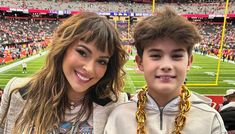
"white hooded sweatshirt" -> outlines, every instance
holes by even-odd
[[[181,134],[227,134],[223,121],[219,113],[214,109],[210,107],[211,99],[208,98],[195,93],[192,93],[189,99],[191,102],[191,106],[190,110],[186,114],[186,121],[183,129]],[[173,99],[164,107],[160,108],[154,100],[147,94],[147,103],[145,108],[146,116],[146,126],[147,134],[171,134],[175,127],[174,122],[175,122],[175,118],[179,111],[178,105],[181,97],[177,97]],[[105,129],[104,134],[137,134],[137,126],[135,114],[137,109],[137,95],[135,95],[131,101],[127,102],[116,107],[109,117]]]

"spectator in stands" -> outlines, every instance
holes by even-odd
[[[4,90],[3,99],[0,109],[0,120],[4,130],[4,134],[20,134],[25,133],[44,134],[48,133],[53,134],[64,133],[86,133],[103,134],[103,130],[108,116],[115,105],[126,100],[127,96],[126,94],[119,96],[121,90],[123,86],[123,77],[124,73],[123,68],[127,55],[122,48],[119,36],[116,30],[110,22],[106,18],[101,17],[94,13],[83,12],[69,18],[62,23],[55,32],[45,66],[36,74],[31,78],[13,78],[6,86]]]
[[[4,57],[1,62],[1,65],[6,65],[6,62]]]
[[[230,89],[226,91],[225,100],[224,104],[221,109],[220,113],[224,122],[225,126],[225,127],[227,130],[228,131],[232,131],[232,129],[235,134],[235,89]]]
[[[186,77],[187,72],[192,64],[193,57],[192,52],[193,46],[201,40],[201,38],[197,30],[192,23],[183,17],[178,15],[171,9],[167,8],[161,12],[157,12],[157,16],[151,16],[144,19],[135,27],[134,38],[135,40],[134,44],[137,50],[136,61],[140,70],[144,72],[145,79],[147,84],[138,94],[134,96],[131,102],[125,103],[118,106],[114,110],[110,115],[105,130],[105,134],[168,134],[182,134],[180,133],[191,134],[195,133],[200,134],[227,134],[221,116],[215,109],[211,108],[209,104],[211,101],[210,99],[195,93],[191,93],[183,83]]]
[[[27,66],[26,62],[22,62],[22,73],[27,73]]]

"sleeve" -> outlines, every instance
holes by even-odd
[[[133,112],[133,106],[128,102],[124,104],[118,105],[111,113],[108,118],[106,125],[104,129],[104,134],[135,134],[136,132],[136,125],[135,116],[135,112]]]
[[[212,130],[211,134],[228,134],[228,133],[225,128],[224,123],[222,119],[222,118],[218,112],[217,112],[213,120],[212,126]]]
[[[15,77],[11,79],[7,84],[4,89],[1,102],[0,109],[0,123],[2,120],[4,115],[7,111],[7,108],[9,101],[10,92],[12,83],[13,83],[16,78],[17,77]],[[0,128],[0,133],[3,133],[4,128],[4,124],[2,124]]]
[[[104,134],[118,134],[118,130],[115,130],[119,127],[117,127],[115,121],[116,123],[114,116],[113,118],[113,114],[112,113],[109,117],[104,130]]]

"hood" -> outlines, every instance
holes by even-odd
[[[178,96],[169,101],[165,107],[160,108],[158,105],[151,96],[147,93],[147,97],[148,101],[147,99],[146,109],[153,109],[159,111],[161,108],[164,112],[171,111],[169,112],[177,111],[175,112],[179,111],[178,105],[180,100],[180,97]],[[191,103],[191,105],[196,105],[205,104],[210,106],[212,102],[213,101],[209,98],[199,94],[191,91],[191,95],[189,99]],[[138,99],[137,95],[139,94],[136,94],[136,96],[135,94],[131,100],[137,103]]]
[[[210,106],[212,102],[212,99],[209,98],[205,96],[199,94],[191,91],[191,95],[189,99],[190,99],[191,103],[195,105],[198,104],[206,104]]]

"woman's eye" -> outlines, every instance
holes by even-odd
[[[86,57],[87,56],[86,52],[85,52],[82,50],[78,50],[80,49],[76,50],[82,57]]]
[[[104,60],[99,60],[98,63],[102,65],[107,65],[108,63],[108,61]]]

